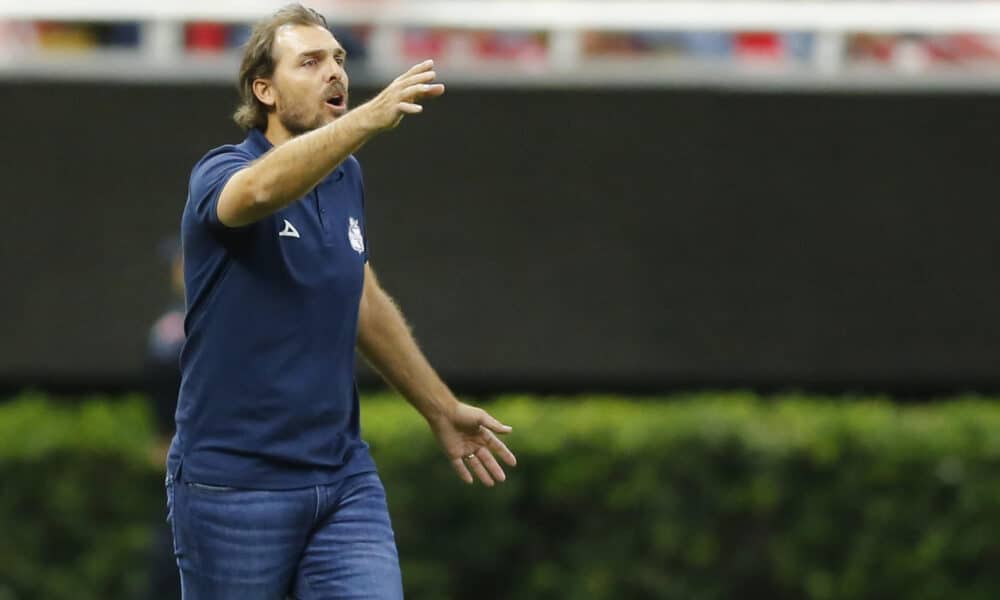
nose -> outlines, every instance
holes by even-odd
[[[326,83],[331,83],[335,81],[342,81],[344,72],[343,68],[333,59],[332,59],[327,62],[327,71],[325,79]]]

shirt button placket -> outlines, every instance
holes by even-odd
[[[328,227],[326,216],[326,210],[322,205],[319,192],[318,186],[314,191],[316,208],[317,208],[317,213],[320,224],[323,231],[326,232]]]

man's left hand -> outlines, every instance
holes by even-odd
[[[500,458],[508,465],[512,467],[516,465],[516,457],[496,435],[510,433],[512,428],[501,423],[484,410],[459,402],[455,407],[451,414],[431,422],[431,427],[460,478],[470,484],[474,482],[473,473],[486,486],[491,487],[497,482],[505,482],[506,476],[496,457]]]

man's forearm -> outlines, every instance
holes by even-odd
[[[246,189],[249,206],[237,213],[240,217],[237,223],[252,222],[279,210],[303,196],[373,136],[377,133],[366,114],[366,106],[361,106],[336,121],[283,143],[273,149],[249,167],[235,176],[237,188]]]
[[[419,348],[400,310],[388,295],[376,285],[366,291],[359,318],[358,345],[363,354],[389,384],[393,386],[429,421],[450,415],[458,401],[433,369]]]

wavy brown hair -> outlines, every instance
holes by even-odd
[[[325,17],[317,11],[298,4],[289,4],[267,19],[256,24],[245,46],[239,73],[238,86],[240,102],[233,115],[234,121],[243,129],[266,128],[268,109],[254,94],[253,83],[256,79],[272,77],[275,68],[274,41],[277,30],[286,25],[312,25],[328,28]]]

